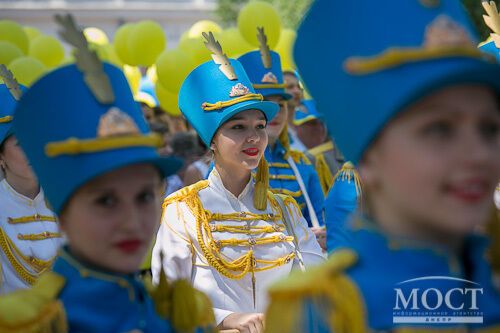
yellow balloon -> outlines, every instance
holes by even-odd
[[[281,22],[278,14],[275,8],[269,3],[261,1],[252,1],[243,7],[240,12],[238,18],[238,27],[242,36],[252,45],[258,47],[259,43],[257,37],[257,27],[264,27],[264,31],[267,37],[269,46],[272,50],[276,45],[280,37],[281,27]]]
[[[182,83],[187,76],[196,65],[189,55],[179,49],[174,49],[170,50],[167,50],[160,55],[156,63],[156,69],[159,81],[163,86],[165,88],[171,92],[178,93],[182,84]]]
[[[149,20],[137,22],[131,31],[128,40],[128,53],[137,65],[145,66],[149,66],[155,63],[156,60],[166,46],[166,39],[164,31],[159,23]]]
[[[27,35],[30,41],[43,34],[37,28],[29,26],[24,26],[23,29]]]
[[[83,30],[84,35],[88,42],[100,45],[104,45],[109,44],[109,40],[105,32],[102,30],[98,28],[94,27],[88,27]]]
[[[226,29],[221,32],[219,36],[219,41],[222,46],[225,53],[230,57],[237,57],[251,51],[255,49],[255,47],[248,43],[241,35],[237,27]]]
[[[141,73],[138,67],[126,65],[124,65],[123,68],[124,73],[126,77],[130,87],[134,95],[139,91],[140,81],[142,77]]]
[[[128,47],[128,40],[134,27],[134,23],[127,23],[118,28],[115,34],[113,43],[116,53],[120,59],[124,64],[135,66],[137,64],[130,54]]]
[[[21,50],[15,45],[9,42],[5,41],[0,41],[0,64],[1,64],[7,65],[15,59],[23,56],[23,54]]]
[[[189,30],[185,31],[181,34],[179,41],[179,43],[189,38]]]
[[[61,43],[55,38],[51,36],[45,35],[41,35],[34,39],[30,44],[29,55],[39,60],[46,66],[50,68],[56,66],[60,64],[64,58],[64,49]]]
[[[201,20],[192,25],[188,32],[188,37],[191,38],[200,38],[202,37],[202,33],[204,32],[208,33],[210,31],[214,33],[222,32],[222,28],[215,22],[208,20]]]
[[[28,36],[22,27],[22,26],[15,22],[10,20],[0,20],[0,40],[4,40],[10,42],[18,47],[24,54],[28,54],[29,48],[29,40]]]
[[[282,66],[282,70],[295,70],[296,67],[293,58],[293,47],[297,36],[295,31],[291,29],[283,29],[281,32],[279,41],[275,48],[275,51],[280,54]]]
[[[42,62],[35,58],[26,56],[15,59],[8,66],[19,83],[28,87],[36,80],[45,73],[46,69]]]
[[[211,53],[206,47],[203,40],[200,38],[187,38],[179,43],[178,47],[192,58],[197,65],[198,65],[211,59]],[[224,51],[224,45],[222,45],[223,49]]]
[[[181,114],[178,105],[178,93],[173,93],[168,90],[158,81],[155,85],[155,92],[161,108],[170,115],[175,116],[180,116]]]

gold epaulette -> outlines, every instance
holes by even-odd
[[[203,293],[192,287],[188,281],[181,279],[171,283],[168,281],[162,266],[160,273],[160,279],[157,286],[152,286],[150,280],[145,281],[146,288],[150,294],[155,306],[157,313],[163,318],[169,320],[173,327],[178,332],[194,333],[197,329],[201,329],[203,333],[216,332],[215,325],[215,318],[212,305],[208,297]]]
[[[334,177],[334,182],[333,186],[335,186],[335,181],[338,181],[337,180],[350,182],[353,181],[355,185],[358,196],[359,198],[362,194],[362,189],[361,180],[358,172],[354,166],[351,162],[346,162]]]
[[[207,187],[208,187],[208,180],[202,180],[194,184],[187,186],[172,194],[166,198],[165,199],[162,206],[164,208],[170,204],[174,202],[176,202],[183,201],[192,196],[195,195],[201,190]]]
[[[68,332],[68,326],[64,309],[62,302],[58,300],[58,296],[65,283],[65,279],[61,276],[52,272],[47,272],[41,276],[34,286],[30,289],[19,290],[0,298],[0,333],[64,333]]]
[[[311,162],[307,156],[302,152],[292,149],[290,149],[289,153],[288,151],[290,158],[291,156],[294,161],[294,162],[298,164],[302,164],[311,165]]]
[[[324,316],[324,322],[328,323],[332,332],[341,333],[350,333],[367,332],[366,313],[362,297],[356,285],[345,275],[345,270],[354,265],[357,260],[357,255],[351,250],[344,249],[333,253],[325,264],[310,269],[306,272],[295,271],[287,278],[271,287],[269,291],[271,302],[266,314],[266,333],[279,333],[303,332],[306,328],[307,320],[303,321],[306,310],[305,305],[309,303],[313,306],[322,307],[314,312]]]

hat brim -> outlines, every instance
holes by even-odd
[[[88,168],[86,174],[84,175],[80,173],[81,177],[70,186],[67,186],[69,192],[65,193],[53,193],[49,196],[46,190],[47,197],[50,199],[58,198],[56,202],[50,202],[53,206],[53,210],[59,215],[73,195],[84,185],[95,178],[117,170],[126,167],[138,164],[149,164],[157,168],[158,170],[164,178],[176,173],[182,166],[182,161],[176,158],[170,157],[160,157],[156,155],[145,156],[140,154],[134,155],[121,154],[117,151],[114,151],[116,158],[108,159],[97,167],[92,169]]]

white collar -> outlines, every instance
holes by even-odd
[[[29,198],[19,193],[8,183],[6,179],[2,179],[0,183],[4,188],[9,195],[16,201],[24,204],[28,204],[33,205],[31,204],[36,203],[44,200],[44,196],[43,191],[40,186],[40,188],[39,192],[34,199]]]
[[[237,197],[232,193],[226,189],[218,172],[215,166],[210,173],[208,177],[209,185],[212,188],[216,191],[229,198],[240,201],[248,195],[253,194],[254,184],[253,176],[252,178],[250,175],[250,179],[241,193]]]

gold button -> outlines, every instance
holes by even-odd
[[[213,232],[215,232],[217,228],[216,227],[215,225],[210,225],[210,230]]]
[[[39,214],[35,214],[34,217],[35,221],[40,221],[41,218]]]
[[[252,245],[256,245],[256,240],[253,238],[249,238],[248,241],[249,244]]]
[[[13,218],[9,217],[8,219],[8,223],[10,224],[13,223]]]
[[[248,215],[244,212],[240,212],[239,215],[241,217],[245,217]]]
[[[285,263],[287,263],[288,264],[291,260],[289,256],[287,259],[286,257]]]

